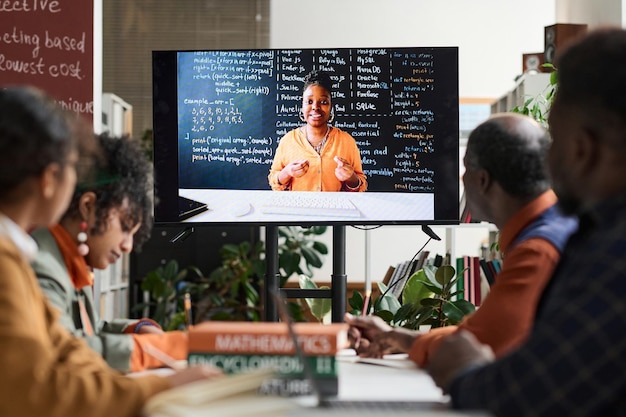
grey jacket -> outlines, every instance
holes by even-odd
[[[109,365],[113,368],[125,372],[130,371],[130,358],[134,344],[131,335],[122,333],[125,327],[135,320],[123,319],[116,319],[110,322],[100,320],[93,300],[92,287],[85,287],[79,290],[74,288],[60,250],[53,235],[45,228],[36,230],[32,234],[39,247],[38,255],[32,264],[38,279],[40,286],[52,305],[60,310],[60,323],[77,337],[85,339],[89,346],[102,355]],[[79,306],[79,299],[83,302],[94,331],[94,336],[88,336],[83,328]]]

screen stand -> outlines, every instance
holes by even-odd
[[[343,316],[346,310],[347,284],[347,276],[345,272],[345,253],[346,245],[345,226],[333,226],[333,271],[331,277],[331,289],[311,289],[289,288],[280,288],[280,280],[278,258],[278,226],[266,226],[266,269],[264,291],[264,301],[265,321],[278,321],[278,311],[272,300],[271,291],[280,289],[285,298],[331,298],[331,316],[332,322],[344,322]]]

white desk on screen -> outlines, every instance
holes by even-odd
[[[217,190],[179,189],[179,195],[186,198],[206,204],[209,210],[196,215],[184,222],[192,222],[208,223],[231,222],[268,223],[275,222],[310,222],[316,220],[315,216],[310,216],[279,214],[265,214],[259,209],[263,204],[274,192],[270,190]],[[356,208],[360,211],[361,215],[356,218],[337,218],[337,222],[348,221],[357,224],[361,222],[380,222],[405,220],[422,221],[432,221],[434,217],[434,194],[424,193],[387,193],[366,191],[362,193],[328,193],[334,195],[338,198],[349,199]]]

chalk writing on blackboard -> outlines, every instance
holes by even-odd
[[[260,51],[210,51],[178,53],[179,129],[180,188],[233,188],[228,181],[245,176],[248,189],[268,189],[267,175],[276,146],[283,135],[302,124],[298,119],[304,76],[314,68],[330,72],[333,83],[333,106],[336,116],[333,125],[351,134],[359,147],[364,171],[368,178],[369,191],[434,192],[440,161],[446,158],[450,135],[458,132],[457,48],[396,48],[344,49],[340,48]]]

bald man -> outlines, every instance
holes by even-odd
[[[346,320],[351,326],[352,340],[359,340],[356,350],[363,356],[379,357],[390,352],[408,352],[411,359],[421,366],[427,365],[430,357],[444,339],[459,329],[468,330],[481,342],[489,346],[498,357],[506,354],[521,344],[526,338],[532,325],[538,301],[558,262],[564,245],[577,226],[576,218],[563,216],[556,206],[557,198],[551,189],[545,161],[551,140],[544,128],[531,118],[513,113],[496,114],[474,129],[469,137],[464,162],[466,170],[463,178],[468,207],[473,219],[494,223],[499,229],[499,246],[504,258],[503,267],[479,309],[458,325],[432,329],[427,335],[406,329],[391,327],[378,317],[356,317],[346,314]]]

